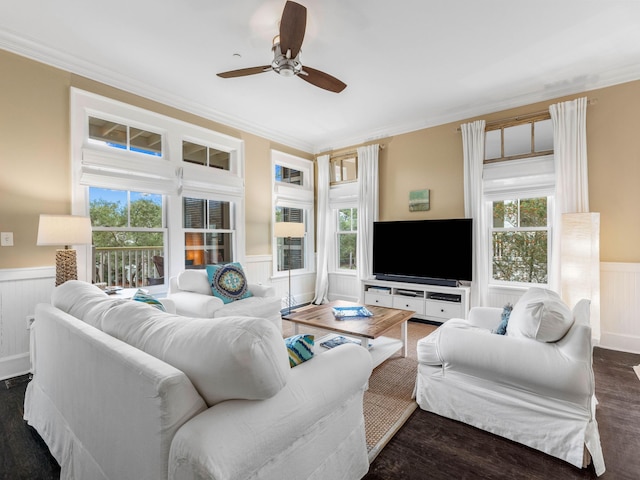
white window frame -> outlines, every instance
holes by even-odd
[[[534,286],[545,287],[549,284],[534,284],[518,282],[510,282],[493,279],[493,251],[492,236],[493,232],[492,207],[492,202],[519,198],[520,199],[547,197],[548,240],[547,245],[547,263],[548,275],[550,272],[554,253],[552,247],[554,205],[555,171],[553,155],[543,156],[485,164],[483,170],[484,214],[486,219],[486,231],[488,248],[486,253],[489,267],[487,280],[489,288],[524,288]]]
[[[70,93],[72,185],[72,213],[78,215],[88,215],[88,187],[95,186],[163,194],[166,207],[167,237],[165,251],[169,261],[165,261],[165,278],[173,276],[185,269],[184,258],[185,247],[182,214],[182,195],[234,202],[236,233],[234,237],[234,261],[245,262],[244,144],[242,140],[167,116],[72,87]],[[88,141],[89,135],[88,116],[97,117],[162,134],[162,156],[153,156],[136,152],[126,151]],[[230,170],[221,170],[182,161],[182,140],[193,141],[230,153]],[[78,246],[78,270],[80,278],[91,279],[91,246]]]
[[[335,255],[334,268],[336,273],[349,274],[357,275],[357,269],[345,269],[340,267],[340,235],[347,234],[354,234],[356,237],[356,249],[358,244],[357,240],[358,236],[357,225],[355,230],[347,231],[341,231],[339,227],[340,225],[339,211],[346,209],[358,210],[358,205],[347,205],[341,206],[333,210],[335,227]]]
[[[333,258],[329,260],[329,273],[357,277],[357,270],[339,269],[339,246],[337,234],[338,218],[338,210],[346,208],[358,208],[358,203],[359,191],[357,181],[353,182],[345,182],[338,184],[334,184],[330,186],[329,197],[329,206],[332,211],[333,221],[331,224],[333,229],[334,247],[331,252]]]
[[[276,150],[271,150],[272,211],[272,232],[274,231],[276,220],[275,212],[277,207],[297,208],[304,211],[305,235],[303,239],[304,247],[304,268],[291,270],[292,275],[311,273],[315,273],[314,214],[314,166],[312,161],[308,160]],[[275,178],[275,171],[277,165],[301,171],[303,176],[302,185],[293,184],[284,182],[277,182]],[[272,276],[276,278],[288,276],[289,270],[278,271],[277,267],[278,249],[278,242],[273,236],[272,247]]]

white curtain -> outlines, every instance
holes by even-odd
[[[358,158],[358,217],[357,228],[358,232],[357,239],[357,277],[359,282],[372,276],[373,230],[373,223],[378,220],[378,164],[379,144],[357,148]]]
[[[586,120],[587,98],[583,97],[575,100],[552,105],[549,108],[554,130],[555,193],[555,212],[553,222],[552,247],[552,259],[549,275],[549,284],[551,289],[559,292],[561,275],[560,268],[560,241],[562,233],[562,213],[581,213],[589,211],[588,194],[587,152],[586,135]]]
[[[473,219],[473,287],[471,291],[471,306],[486,306],[487,299],[489,270],[488,258],[489,246],[483,196],[483,171],[485,132],[485,120],[479,120],[474,122],[461,125],[463,144],[464,168],[464,195],[465,217]]]
[[[330,155],[323,155],[317,158],[318,171],[317,188],[317,270],[316,278],[314,304],[328,303],[329,278],[328,280],[328,261],[330,250],[332,243],[330,223],[331,221],[331,211],[329,205],[330,175],[329,171],[330,165]]]

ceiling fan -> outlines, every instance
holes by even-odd
[[[274,54],[274,59],[270,65],[240,69],[216,74],[223,78],[232,78],[273,71],[283,76],[296,76],[320,88],[337,93],[345,89],[347,85],[331,75],[309,67],[303,66],[300,60],[300,50],[305,35],[307,12],[307,8],[293,1],[286,1],[280,24],[279,35],[274,38],[272,50]]]

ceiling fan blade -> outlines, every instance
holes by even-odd
[[[299,52],[305,35],[307,11],[306,7],[292,1],[287,1],[285,5],[280,24],[280,48],[282,53],[285,54],[290,50],[290,58],[295,58]]]
[[[302,72],[297,76],[300,78],[320,88],[337,93],[339,93],[345,89],[347,85],[333,76],[318,70],[304,66]]]
[[[271,65],[267,65],[263,66],[246,68],[219,73],[216,75],[223,78],[232,78],[250,75],[257,74],[272,70]]]

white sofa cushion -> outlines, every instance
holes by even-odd
[[[227,317],[214,320],[205,318],[190,318],[164,313],[141,302],[110,298],[95,286],[79,281],[69,281],[55,289],[52,295],[52,303],[58,308],[120,340],[170,364],[186,374],[208,406],[230,399],[263,399],[272,397],[286,385],[290,374],[288,353],[280,332],[272,323],[262,318],[248,317]]]
[[[518,301],[512,310],[507,328],[507,336],[522,337],[530,338],[545,342],[555,342],[561,339],[568,331],[573,323],[573,314],[566,304],[562,301],[558,294],[550,290],[534,287],[528,290]]]
[[[254,400],[270,398],[286,385],[290,372],[288,354],[282,337],[276,327],[264,319],[249,317],[227,317],[215,320],[183,317],[154,311],[147,306],[136,302],[119,305],[105,313],[102,324],[105,332],[168,363],[181,370],[187,375],[209,406],[231,399],[245,399]]]

